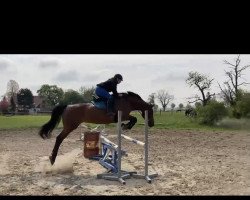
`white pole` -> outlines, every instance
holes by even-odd
[[[125,184],[125,182],[121,177],[121,125],[122,111],[118,111],[118,121],[117,125],[118,139],[117,144],[118,142],[118,180],[123,184]]]
[[[145,131],[144,129],[145,137],[145,147],[144,145],[145,153],[145,177],[148,177],[148,110],[145,110]]]
[[[117,145],[105,137],[101,135],[100,137],[104,142],[109,144],[114,147],[115,151],[116,150],[118,149],[118,145]]]

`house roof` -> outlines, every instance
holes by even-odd
[[[40,103],[41,105],[43,103],[43,99],[39,96],[33,96],[33,101],[35,105],[35,107],[40,107]]]
[[[33,96],[33,102],[36,108],[37,107],[41,107],[39,106],[43,103],[43,99],[39,96]],[[18,104],[17,100],[17,96],[15,94],[14,96],[14,100],[16,104]]]

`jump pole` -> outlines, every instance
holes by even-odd
[[[116,173],[111,173],[113,174],[108,173],[98,174],[97,177],[99,179],[104,179],[114,181],[118,181],[124,185],[126,184],[126,183],[124,179],[132,178],[131,177],[135,172],[129,172],[121,170],[121,125],[122,111],[118,111],[118,121],[117,126],[118,138],[117,136],[118,143],[117,147],[118,146],[117,150],[118,154],[118,172]]]
[[[145,114],[145,127],[144,131],[145,135],[145,143],[142,142],[129,137],[122,134],[121,124],[122,112],[123,111],[118,111],[118,118],[117,129],[118,135],[117,139],[118,141],[118,145],[113,144],[117,147],[118,157],[118,172],[112,174],[108,173],[100,174],[97,175],[97,178],[102,178],[108,180],[118,181],[123,184],[127,184],[126,183],[123,179],[127,179],[131,177],[142,179],[144,179],[149,183],[151,183],[153,178],[158,176],[158,173],[149,175],[148,172],[148,112],[146,109]],[[144,168],[145,170],[143,175],[141,174],[137,174],[137,172],[129,172],[121,170],[121,139],[122,137],[132,142],[142,146],[144,147],[144,156],[145,164]],[[112,143],[111,141],[107,140],[108,143]]]
[[[100,136],[101,140],[102,140],[106,143],[110,144],[114,149],[115,150],[119,149],[118,148],[118,145],[117,145],[105,137],[101,135]]]
[[[130,141],[141,146],[145,146],[145,143],[144,143],[140,141],[129,137],[123,134],[121,134],[121,137]]]

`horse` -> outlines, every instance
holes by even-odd
[[[115,116],[110,116],[106,114],[106,109],[100,109],[95,106],[91,103],[84,103],[68,105],[59,105],[55,106],[52,112],[50,120],[46,123],[40,128],[39,134],[43,139],[50,138],[52,130],[59,124],[62,118],[63,129],[60,133],[56,138],[55,144],[51,154],[49,157],[52,166],[56,159],[59,147],[65,138],[83,122],[88,123],[101,124],[105,124],[116,123],[118,119],[118,110],[122,111],[122,121],[130,121],[126,124],[122,123],[122,130],[130,129],[137,123],[137,118],[129,114],[132,111],[139,111],[142,117],[145,118],[145,110],[148,110],[148,127],[154,127],[153,107],[154,105],[148,103],[143,100],[138,94],[128,91],[127,93],[119,93],[118,97],[114,99],[114,106]]]
[[[193,117],[197,116],[197,114],[196,110],[192,108],[188,108],[187,110],[186,108],[185,115],[185,116],[189,116]]]

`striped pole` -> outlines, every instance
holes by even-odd
[[[105,137],[101,135],[100,136],[100,137],[104,142],[110,144],[113,148],[114,146],[115,151],[116,150],[118,149],[118,145],[117,145],[111,141],[109,140]]]
[[[144,143],[140,141],[127,136],[123,134],[121,134],[121,137],[130,141],[136,144],[143,146],[145,146],[145,143]]]

